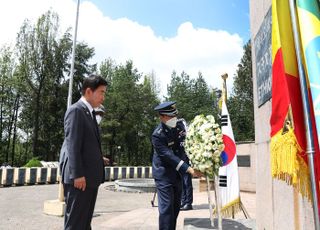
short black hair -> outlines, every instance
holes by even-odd
[[[95,91],[98,87],[102,85],[104,86],[108,86],[108,82],[102,77],[99,75],[91,74],[90,76],[85,78],[82,85],[82,95],[84,95],[87,88],[89,88],[93,91]]]

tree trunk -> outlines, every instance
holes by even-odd
[[[32,155],[35,157],[40,156],[39,152],[38,151],[38,146],[39,128],[39,119],[40,101],[40,89],[39,89],[36,95],[36,102],[34,118],[33,136],[32,151]]]
[[[3,108],[4,100],[2,96],[1,100],[0,111],[0,153],[2,156],[3,152],[3,144],[2,140],[3,134]]]
[[[17,121],[19,106],[19,95],[17,95],[16,100],[15,106],[14,109],[15,116],[14,117],[14,130],[13,134],[12,149],[12,153],[11,157],[12,157],[11,161],[12,163],[10,164],[14,165],[15,155],[15,145],[16,141],[17,125]]]
[[[10,150],[11,138],[13,125],[15,114],[14,108],[13,111],[10,117],[10,119],[8,125],[8,139],[6,153],[6,162],[10,161],[9,160],[9,154]],[[13,108],[15,107],[16,102],[17,98],[16,97]]]

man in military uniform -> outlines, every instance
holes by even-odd
[[[169,230],[174,230],[176,227],[176,222],[180,209],[182,186],[182,174],[189,173],[192,175],[199,174],[195,170],[182,160],[185,154],[183,145],[184,139],[185,131],[179,121],[177,125],[177,114],[178,112],[175,106],[176,102],[165,102],[155,107],[154,110],[158,112],[161,122],[154,131],[152,135],[152,142],[154,150],[152,166],[153,174],[157,188],[159,216],[159,229],[162,230],[168,229]]]
[[[101,104],[99,107],[95,108],[94,108],[97,124],[100,125],[101,122],[103,117],[104,116],[106,111],[104,106]],[[104,156],[103,157],[104,166],[112,165],[110,163],[110,159]],[[101,127],[99,125],[99,129],[101,135],[102,132]]]
[[[103,105],[98,106],[100,107],[94,108],[95,113],[96,117],[96,118],[98,125],[99,125],[102,120],[103,117],[105,113],[105,109]]]
[[[188,173],[187,173],[183,175],[182,184],[182,188],[181,205],[180,210],[183,211],[191,210],[193,209],[192,205],[193,201],[193,195],[192,176]],[[177,125],[177,126],[181,127],[181,130],[183,130],[184,135],[179,135],[180,141],[180,143],[184,145],[185,139],[185,135],[187,131],[187,126],[186,121],[182,118],[178,120]],[[185,153],[181,159],[189,165],[190,165],[190,161],[186,153]]]

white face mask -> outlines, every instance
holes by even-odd
[[[174,117],[165,122],[166,125],[171,128],[175,128],[176,126],[177,121],[177,117]]]
[[[99,115],[96,115],[96,119],[98,124],[99,125],[102,119],[103,118]]]

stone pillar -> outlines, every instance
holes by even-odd
[[[14,178],[13,183],[18,186],[23,185],[24,185],[26,176],[26,168],[15,168],[14,171]]]
[[[255,128],[255,142],[257,151],[256,156],[256,217],[257,229],[277,230],[280,229],[292,230],[297,229],[301,230],[314,229],[313,220],[313,214],[310,202],[303,198],[292,186],[288,185],[283,181],[271,178],[270,145],[270,126],[269,122],[271,113],[271,54],[271,21],[267,21],[271,19],[271,0],[250,0],[250,23],[251,31],[252,53],[253,86],[254,100]]]
[[[111,181],[111,167],[106,167],[104,168],[105,176],[105,181]]]
[[[119,167],[113,167],[113,170],[112,179],[115,180],[119,179]]]
[[[152,166],[149,167],[149,174],[150,172],[149,177],[149,178],[153,178],[152,170]]]
[[[45,184],[47,179],[47,173],[48,169],[46,168],[37,168],[37,176],[36,180],[37,184]]]
[[[57,168],[48,168],[47,176],[47,180],[46,180],[49,184],[58,182],[57,172]]]
[[[138,167],[134,167],[134,178],[138,178]]]
[[[142,178],[142,166],[139,166],[137,169],[137,178]]]
[[[117,179],[122,179],[122,168],[124,167],[118,167],[118,175]]]
[[[135,175],[134,171],[135,173],[135,167],[129,167],[129,178],[134,178]]]
[[[35,184],[36,183],[37,169],[38,168],[27,168],[26,171],[26,184],[31,185]]]
[[[2,177],[1,184],[4,186],[12,186],[13,182],[14,169],[12,168],[5,168],[3,169],[2,170]]]

